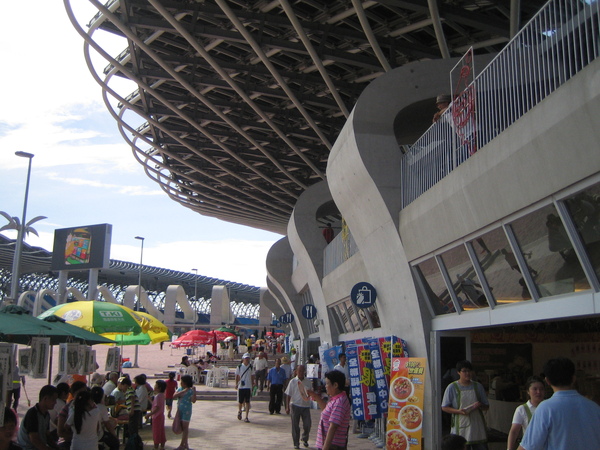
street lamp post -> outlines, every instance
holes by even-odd
[[[198,273],[198,269],[194,268],[190,270],[195,271],[195,279],[194,288],[195,286],[194,293],[194,300],[196,304],[194,319],[194,329],[196,329],[196,326],[198,314],[198,304],[197,291]]]
[[[33,154],[20,151],[16,151],[15,155],[22,157],[28,158],[28,167],[26,185],[25,194],[22,217],[20,226],[18,227],[18,231],[12,270],[11,293],[11,297],[14,303],[16,303],[19,289],[19,277],[21,257],[23,241],[23,237],[25,230],[26,216],[31,170]]]
[[[138,293],[134,308],[135,311],[138,311],[138,303],[141,302],[142,275],[143,257],[144,242],[145,238],[140,236],[136,236],[135,239],[142,241],[141,242],[140,262],[139,266],[138,279]],[[133,367],[138,369],[138,346],[136,343],[135,350],[134,360]]]

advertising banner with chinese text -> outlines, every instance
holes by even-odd
[[[381,357],[380,340],[378,339],[370,339],[369,348],[371,353],[371,357],[375,382],[375,389],[377,397],[378,412],[380,416],[388,412],[388,399],[389,395],[388,384],[385,373],[384,362]]]
[[[396,336],[386,336],[379,339],[382,360],[383,360],[386,379],[389,385],[391,370],[391,361],[392,357],[400,358],[403,357],[409,357],[406,342]]]
[[[377,395],[375,385],[375,379],[370,349],[368,344],[361,344],[359,345],[347,347],[346,355],[350,376],[350,384],[352,412],[354,420],[370,420],[380,417],[377,404]]]
[[[421,449],[424,394],[426,369],[426,358],[392,358],[392,364],[386,435],[386,449],[391,450]]]

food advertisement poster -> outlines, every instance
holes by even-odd
[[[426,367],[426,358],[392,358],[390,390],[386,436],[386,450],[408,450],[421,449],[424,394]]]
[[[356,420],[369,420],[379,418],[380,414],[378,410],[375,377],[369,344],[362,344],[348,347],[346,352],[350,378],[351,403],[353,418]]]

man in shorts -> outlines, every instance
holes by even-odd
[[[235,376],[236,384],[236,388],[238,391],[238,411],[237,416],[238,420],[242,420],[242,407],[245,407],[245,422],[250,422],[248,417],[250,408],[250,402],[252,394],[252,388],[254,385],[255,379],[252,365],[250,364],[251,356],[249,353],[245,353],[242,358],[242,362],[236,369]]]

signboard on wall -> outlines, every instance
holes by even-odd
[[[377,293],[375,288],[370,284],[366,282],[361,282],[354,285],[351,291],[351,300],[356,307],[361,308],[367,308],[374,305],[377,297]]]
[[[51,270],[83,270],[109,267],[110,249],[112,230],[112,225],[108,224],[98,224],[60,229],[55,230],[54,239]]]

